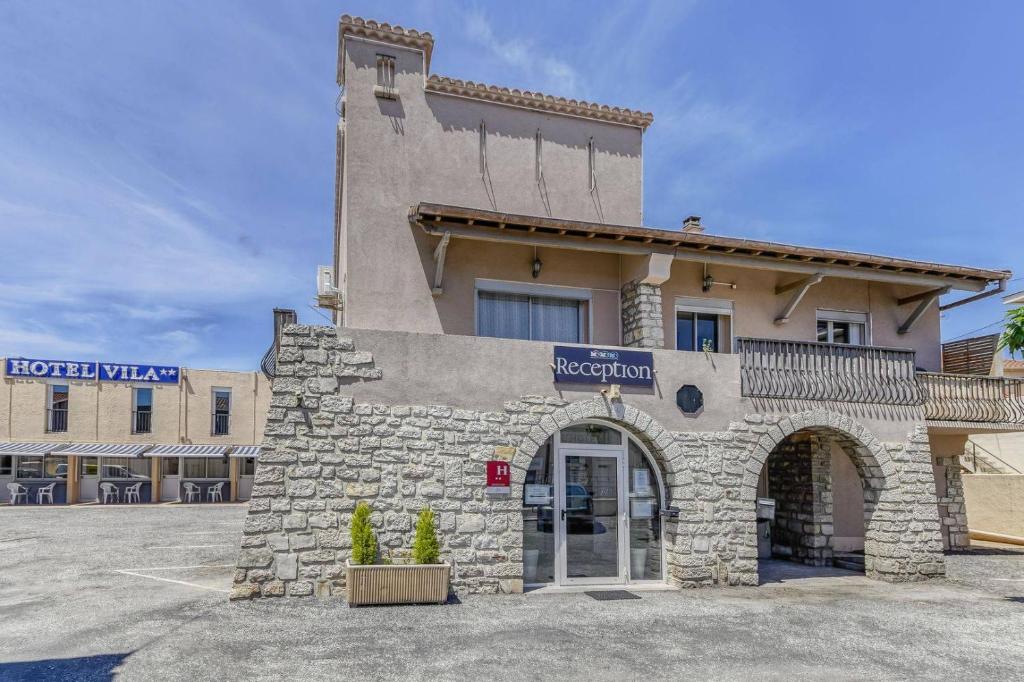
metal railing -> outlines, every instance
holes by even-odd
[[[262,358],[260,364],[261,369],[264,375],[269,379],[273,379],[276,373],[276,343],[270,346]]]
[[[218,413],[213,415],[213,435],[229,435],[229,414]]]
[[[930,420],[1024,424],[1024,379],[921,372],[917,376],[925,397],[925,417]]]
[[[132,433],[141,434],[151,433],[152,429],[152,412],[148,410],[135,410],[132,414]]]
[[[741,357],[741,392],[744,397],[881,404],[886,405],[917,406],[922,404],[923,396],[915,376],[915,354],[912,350],[841,344],[746,338],[737,338],[736,351]]]
[[[68,428],[68,408],[49,408],[47,411],[47,431],[56,433],[59,432],[67,432]]]
[[[965,449],[961,464],[972,473],[995,474],[1020,474],[1024,473],[1019,469],[973,441],[969,439],[965,445]]]

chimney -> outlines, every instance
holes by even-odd
[[[701,224],[701,216],[688,216],[683,222],[682,231],[686,233],[704,233],[704,228]]]

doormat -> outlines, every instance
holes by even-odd
[[[640,599],[642,598],[638,595],[625,590],[609,590],[607,591],[586,591],[585,594],[596,600],[602,601]]]

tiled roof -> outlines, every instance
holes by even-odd
[[[407,29],[397,25],[351,16],[346,14],[341,16],[339,24],[339,48],[342,36],[351,35],[405,46],[422,50],[425,56],[425,67],[429,73],[430,60],[433,47],[433,36],[428,32],[421,32],[414,29]],[[341,50],[339,49],[338,76],[338,85],[344,85],[344,79]]]
[[[423,202],[410,208],[410,218],[429,231],[453,229],[469,237],[469,232],[484,236],[507,238],[513,235],[571,248],[575,245],[591,250],[602,243],[609,252],[631,249],[635,252],[670,249],[679,257],[686,252],[704,258],[714,255],[727,257],[738,265],[741,259],[752,264],[795,264],[811,271],[837,268],[873,274],[867,278],[883,279],[883,275],[942,278],[956,288],[978,290],[989,282],[1010,279],[1011,272],[933,263],[869,254],[728,237],[698,233],[512,214],[473,208]]]
[[[484,84],[431,74],[426,82],[426,91],[454,95],[528,108],[558,114],[574,116],[633,126],[645,129],[653,122],[653,114],[634,110],[544,94],[530,91]]]

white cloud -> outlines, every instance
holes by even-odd
[[[533,41],[522,37],[503,39],[496,34],[484,13],[477,8],[467,13],[465,23],[465,32],[470,40],[487,50],[505,65],[516,68],[529,80],[539,84],[534,86],[548,94],[563,96],[575,96],[581,85],[581,80],[577,71],[568,63],[543,52]]]

